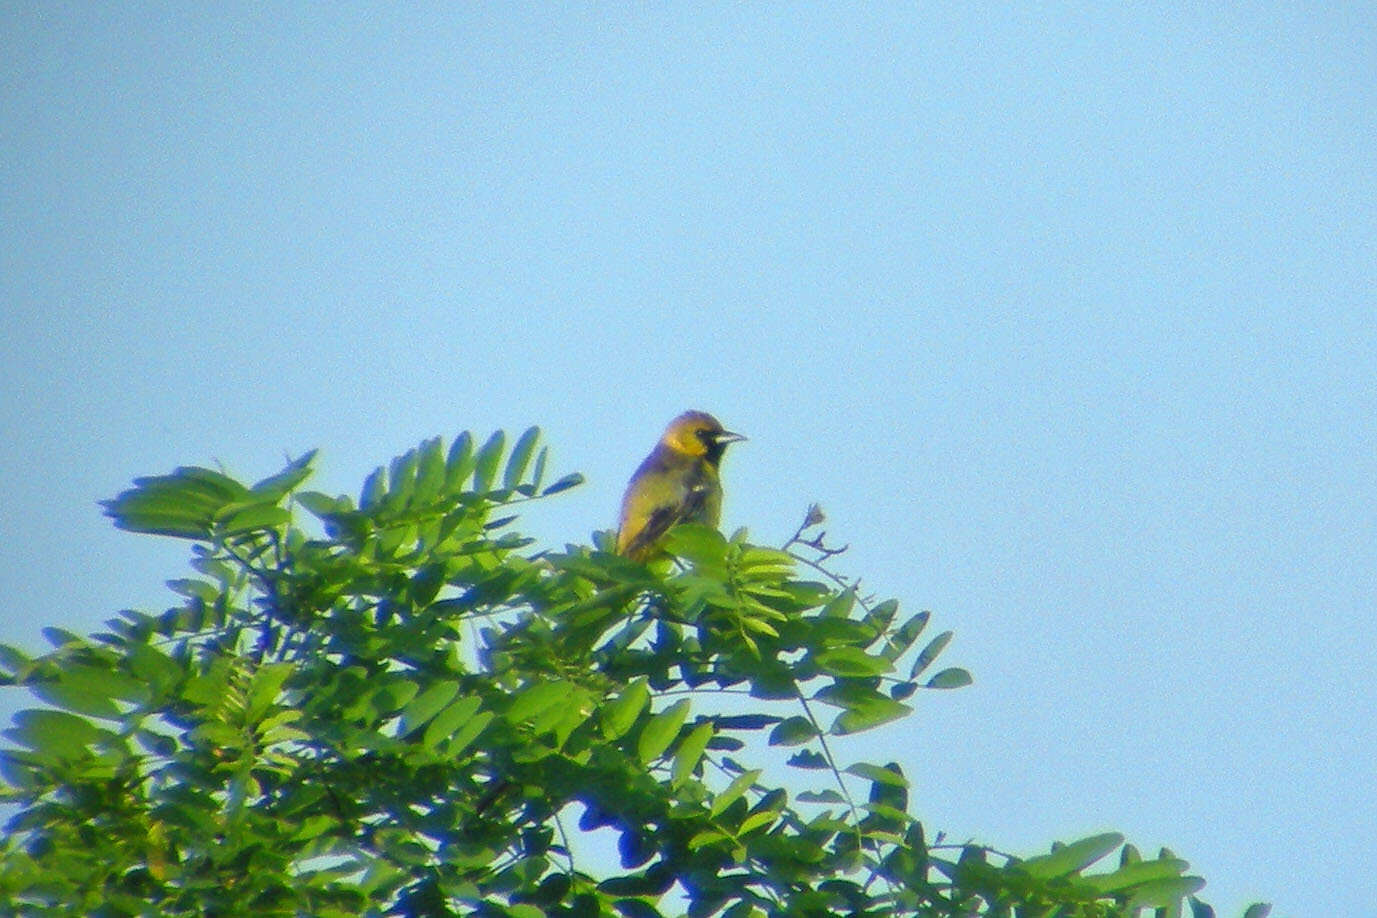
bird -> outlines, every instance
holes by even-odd
[[[670,528],[681,522],[694,522],[716,527],[719,522],[723,492],[719,476],[719,465],[728,444],[746,439],[743,435],[726,430],[718,420],[706,412],[690,410],[673,419],[656,445],[632,475],[622,500],[616,544],[616,553],[641,562],[652,556],[657,543]]]

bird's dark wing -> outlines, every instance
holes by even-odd
[[[695,475],[690,479],[687,490],[680,503],[660,505],[651,510],[647,516],[645,524],[626,546],[625,553],[630,557],[637,557],[661,538],[671,528],[681,522],[700,520],[711,489],[706,478]]]
[[[695,521],[701,520],[711,491],[711,487],[707,480],[699,474],[690,480],[689,487],[679,514],[674,522]]]
[[[654,508],[647,517],[644,525],[625,546],[624,553],[630,558],[638,558],[674,525],[681,520],[678,507],[667,505]]]

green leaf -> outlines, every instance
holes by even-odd
[[[711,818],[716,818],[734,802],[745,794],[762,773],[762,769],[752,769],[740,774],[719,794],[714,797],[709,812]]]
[[[1166,908],[1178,905],[1182,899],[1197,892],[1205,886],[1205,882],[1202,878],[1193,876],[1184,876],[1170,879],[1150,881],[1136,887],[1131,891],[1128,905],[1128,909],[1145,908]]]
[[[405,737],[427,723],[444,708],[451,703],[460,691],[459,681],[446,681],[433,684],[420,693],[403,708],[398,732],[399,736]]]
[[[520,484],[540,437],[540,427],[532,426],[522,434],[514,445],[503,475],[503,488],[511,490]]]
[[[584,483],[584,477],[581,473],[575,472],[566,475],[557,480],[547,487],[541,492],[543,496],[549,496],[577,486]]]
[[[780,723],[772,730],[768,740],[769,745],[781,745],[785,746],[796,745],[808,741],[818,735],[817,731],[813,724],[808,718],[801,716],[792,716]]]
[[[246,499],[250,493],[243,485],[215,471],[197,467],[179,467],[171,475],[137,478],[134,487],[101,504],[117,527],[131,531],[195,539],[209,538],[211,524],[215,513],[228,504]]]
[[[677,735],[690,710],[690,703],[688,699],[682,699],[663,711],[655,715],[648,721],[643,729],[637,745],[637,754],[641,761],[647,764],[660,757]]]
[[[446,476],[446,466],[441,439],[435,436],[421,445],[417,464],[414,501],[419,505],[428,505],[439,495],[445,484]]]
[[[327,521],[344,510],[343,502],[339,499],[316,491],[305,491],[294,494],[294,500],[314,516]]]
[[[0,665],[12,675],[16,675],[32,666],[33,662],[32,658],[19,649],[7,644],[0,644]]]
[[[1124,837],[1118,833],[1105,833],[1081,839],[1057,848],[1048,854],[1036,856],[1020,862],[1018,866],[1032,877],[1043,879],[1058,878],[1077,872],[1106,856],[1124,843]]]
[[[1271,911],[1271,905],[1267,903],[1255,903],[1246,908],[1243,918],[1267,918]]]
[[[222,534],[229,535],[258,530],[274,529],[290,521],[291,515],[288,510],[273,503],[249,503],[247,504],[231,504],[217,512],[215,522],[217,530]]]
[[[566,701],[571,697],[573,686],[561,680],[556,680],[525,687],[518,691],[512,704],[506,715],[507,720],[514,723],[524,722],[533,719],[539,714]]]
[[[946,631],[933,638],[921,652],[911,668],[909,679],[914,679],[934,661],[951,640],[953,636],[953,631]]]
[[[467,430],[455,438],[447,457],[445,491],[450,492],[457,492],[462,489],[464,483],[473,469],[476,457],[474,451],[474,442],[471,434]]]
[[[910,784],[896,765],[887,767],[861,762],[852,765],[844,769],[844,772],[858,776],[870,781],[888,786],[907,789]]]
[[[13,719],[15,727],[4,732],[5,736],[31,749],[44,758],[73,758],[101,736],[102,732],[86,719],[66,712],[47,709],[26,709],[18,712]]]
[[[907,715],[912,710],[908,706],[883,696],[879,696],[875,701],[842,712],[834,721],[829,732],[835,735],[846,735],[864,731]]]
[[[737,836],[743,836],[757,829],[774,823],[778,815],[777,811],[769,810],[765,810],[747,815],[736,831]]]
[[[684,523],[671,529],[664,541],[665,548],[672,554],[698,565],[715,566],[724,562],[728,542],[715,528],[695,523]]]
[[[963,687],[972,684],[972,678],[969,672],[960,668],[949,668],[936,673],[926,684],[926,688],[939,689],[950,689]]]
[[[128,665],[132,674],[152,687],[156,693],[170,689],[188,671],[185,667],[157,648],[146,644],[137,644],[129,647],[127,654]]]
[[[416,491],[416,473],[420,459],[420,452],[427,444],[423,443],[419,448],[410,450],[392,461],[389,470],[389,485],[387,497],[392,508],[408,507]]]
[[[474,696],[466,696],[447,705],[428,722],[421,742],[426,747],[432,749],[451,737],[477,714],[481,702],[479,698]]]
[[[815,657],[816,664],[825,672],[831,675],[841,677],[867,677],[881,675],[892,670],[891,662],[881,657],[872,656],[855,646],[839,646],[824,651]]]
[[[492,711],[481,711],[463,724],[450,738],[447,751],[452,756],[457,755],[478,737],[495,717]]]
[[[311,450],[289,463],[282,471],[261,480],[251,488],[251,494],[256,498],[274,503],[296,488],[310,476],[312,472],[310,465],[316,455],[317,450]]]
[[[623,689],[619,696],[604,705],[600,713],[602,732],[607,739],[614,740],[622,736],[629,731],[649,702],[649,694],[645,678],[640,678]]]
[[[710,721],[705,721],[694,728],[680,744],[675,756],[672,772],[672,784],[678,786],[691,777],[713,735],[713,727]]]
[[[498,467],[505,448],[505,433],[500,430],[494,432],[479,450],[475,458],[474,485],[474,490],[480,492],[486,492],[491,489],[496,477]]]
[[[898,601],[894,599],[889,599],[875,605],[863,618],[863,623],[878,637],[888,628],[898,611]]]
[[[262,665],[254,674],[248,694],[247,715],[248,722],[254,722],[273,706],[283,685],[296,668],[292,661]]]
[[[56,681],[33,682],[31,689],[35,695],[64,710],[79,714],[115,720],[122,715],[115,702],[115,698],[137,704],[146,702],[151,697],[147,686],[123,674],[102,667],[70,664],[58,674]]]
[[[856,592],[854,588],[848,588],[835,595],[820,612],[820,616],[824,618],[836,618],[845,619],[849,617],[856,601]]]
[[[373,471],[366,479],[360,494],[359,505],[362,510],[372,510],[378,506],[387,492],[386,470],[380,466]]]
[[[523,492],[529,496],[533,495],[543,482],[548,458],[548,447],[542,446],[536,456],[535,466],[530,476],[529,483],[523,487]]]
[[[1147,881],[1181,876],[1190,866],[1185,860],[1177,858],[1166,858],[1152,861],[1140,861],[1123,866],[1111,873],[1105,874],[1088,875],[1080,878],[1088,885],[1100,893],[1117,892]]]
[[[848,709],[861,708],[874,703],[891,701],[868,682],[856,680],[837,680],[814,693],[813,699],[834,706]]]
[[[909,650],[911,646],[927,625],[931,614],[927,611],[922,611],[908,619],[890,639],[881,654],[891,660],[896,660]]]

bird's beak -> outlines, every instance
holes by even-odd
[[[725,444],[733,442],[743,441],[747,439],[744,435],[730,431],[724,431],[714,435],[714,441],[719,444]]]

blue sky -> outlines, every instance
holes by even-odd
[[[1193,4],[1170,10],[1096,4],[974,5],[357,5],[20,4],[0,5],[0,282],[4,495],[0,515],[0,640],[36,649],[43,624],[90,630],[119,608],[171,604],[161,581],[181,574],[185,545],[114,532],[94,506],[138,475],[215,462],[248,479],[277,470],[284,454],[322,448],[320,488],[353,491],[370,468],[435,433],[543,426],[561,470],[583,470],[589,483],[529,517],[530,532],[555,545],[611,524],[624,480],[674,413],[702,407],[752,438],[728,455],[726,522],[776,544],[820,500],[848,571],[958,634],[944,658],[975,673],[973,688],[920,698],[916,716],[855,746],[853,756],[899,758],[915,781],[914,808],[929,827],[1027,854],[1055,839],[1120,829],[1145,850],[1168,844],[1210,881],[1205,897],[1229,916],[1261,897],[1289,916],[1362,914],[1376,898],[1377,738],[1377,327],[1377,15],[1365,4]]]

